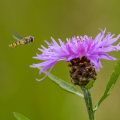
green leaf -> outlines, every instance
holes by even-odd
[[[81,97],[81,98],[85,98],[83,96],[83,94],[79,93],[75,88],[74,86],[68,83],[63,80],[62,80],[59,78],[50,73],[49,72],[48,77],[56,83],[62,88],[67,91],[75,94]]]
[[[40,70],[42,67],[36,67]]]
[[[90,80],[90,82],[86,85],[85,89],[89,89],[89,88],[93,87],[94,80]]]
[[[22,115],[16,112],[14,112],[14,116],[18,119],[16,120],[29,120],[29,119]]]
[[[59,78],[50,73],[49,72],[48,76],[50,79],[56,83],[62,88],[67,91],[71,93],[73,93],[81,97],[82,98],[84,98],[83,94],[79,93],[75,88],[74,86],[68,83],[63,80],[62,80]],[[42,67],[38,67],[39,71],[41,68]],[[46,70],[45,72],[47,72]]]
[[[119,59],[113,70],[113,71],[110,77],[106,86],[106,87],[105,91],[103,95],[100,99],[96,104],[95,106],[94,113],[98,108],[100,104],[101,104],[103,100],[109,96],[117,80],[120,74],[120,59]]]

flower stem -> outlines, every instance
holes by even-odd
[[[86,104],[87,109],[89,118],[89,120],[95,120],[94,115],[92,103],[91,90],[92,89],[85,89],[85,87],[81,87],[82,90],[84,95],[84,99]]]

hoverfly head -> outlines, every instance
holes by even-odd
[[[31,42],[34,42],[34,38],[35,37],[31,36],[30,37]]]

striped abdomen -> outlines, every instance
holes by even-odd
[[[16,42],[15,42],[9,45],[9,47],[13,47],[13,48],[19,45],[23,45],[24,43],[20,41]]]

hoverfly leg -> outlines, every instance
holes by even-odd
[[[29,43],[27,44],[31,46],[31,43]]]
[[[17,46],[9,48],[10,49],[12,49],[16,47]]]

